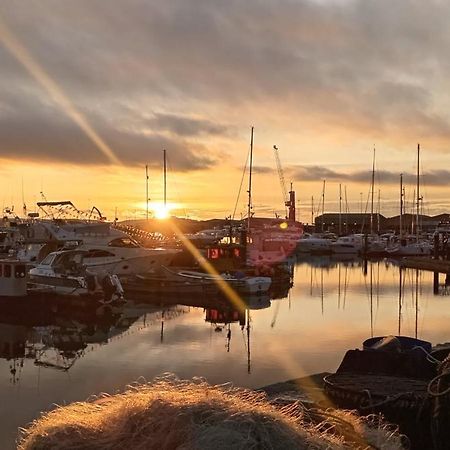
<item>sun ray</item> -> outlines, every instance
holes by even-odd
[[[101,153],[107,157],[110,162],[116,165],[121,165],[121,162],[109,145],[102,139],[89,123],[86,118],[82,115],[64,92],[58,85],[33,57],[30,53],[18,40],[9,29],[0,16],[0,41],[13,57],[24,66],[27,71],[47,92],[52,98],[81,129],[95,145],[99,149]]]
[[[181,241],[185,247],[192,255],[204,270],[211,275],[219,275],[218,271],[214,267],[200,252],[184,234],[180,230],[173,221],[169,221],[169,224],[175,234]],[[218,277],[215,281],[220,289],[227,298],[239,311],[243,311],[246,309],[246,305],[244,301],[232,287],[224,280]]]

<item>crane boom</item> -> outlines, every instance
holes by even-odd
[[[285,182],[283,170],[281,164],[280,157],[279,159],[278,147],[275,145],[273,145],[278,174],[281,188],[283,197],[283,204],[285,208],[285,212],[287,216],[287,207],[289,204]]]

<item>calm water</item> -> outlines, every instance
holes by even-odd
[[[445,287],[441,286],[438,295],[433,295],[433,273],[403,270],[401,285],[399,268],[385,261],[368,263],[367,268],[358,260],[336,262],[329,258],[318,258],[297,262],[294,268],[294,285],[286,298],[269,301],[266,297],[250,301],[250,330],[244,324],[246,317],[235,314],[233,324],[219,327],[208,320],[221,305],[211,301],[203,307],[176,305],[177,299],[164,306],[164,299],[143,303],[132,302],[121,308],[86,309],[45,304],[0,304],[0,398],[2,403],[0,426],[1,448],[13,448],[18,426],[24,425],[52,406],[86,398],[101,391],[111,393],[142,377],[148,380],[165,372],[174,372],[180,377],[204,376],[212,383],[231,381],[240,386],[256,387],[324,371],[335,371],[347,349],[360,347],[363,340],[373,335],[397,334],[400,328],[401,334],[420,337],[435,343],[450,341],[450,298]],[[189,305],[203,303],[196,299],[186,299]],[[402,290],[399,309],[399,286]]]

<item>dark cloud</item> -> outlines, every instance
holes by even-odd
[[[394,142],[427,139],[443,150],[450,150],[450,127],[442,93],[445,89],[450,69],[448,57],[450,3],[430,0],[425,7],[420,0],[393,2],[388,0],[314,1],[175,0],[171,1],[117,0],[31,0],[26,2],[5,2],[0,8],[4,21],[51,77],[59,83],[83,114],[92,119],[93,125],[125,162],[143,161],[161,145],[173,146],[180,167],[187,169],[209,166],[214,158],[206,147],[206,140],[212,136],[230,136],[231,129],[242,125],[244,110],[284,112],[286,128],[299,127],[299,118],[320,124],[321,134],[335,128],[371,141],[374,136]],[[0,135],[8,134],[8,139],[0,144],[0,155],[17,154],[80,162],[98,163],[100,158],[77,132],[61,118],[63,114],[18,62],[0,44]],[[216,113],[225,109],[234,113],[232,126]],[[7,92],[12,93],[21,106],[15,109]],[[45,110],[44,117],[38,118],[40,108]]]
[[[196,119],[170,114],[155,113],[153,118],[149,122],[158,129],[171,132],[177,135],[185,137],[208,135],[228,135],[231,131],[229,128],[223,125],[214,123],[208,120]]]
[[[31,109],[33,102],[25,103],[23,96],[13,101],[0,103],[0,127],[2,138],[0,144],[0,157],[22,160],[58,161],[79,164],[108,164],[106,157],[97,149],[93,143],[78,127],[52,105],[47,105],[36,102],[40,107],[36,110]],[[171,167],[175,170],[184,171],[208,168],[217,162],[202,144],[193,143],[176,136],[168,136],[148,129],[136,130],[107,122],[96,115],[87,118],[101,137],[114,151],[122,163],[132,166],[140,164],[162,165],[162,150],[166,149]]]
[[[276,173],[276,169],[274,168],[267,167],[263,166],[253,166],[252,170],[254,173],[263,174],[272,173]]]
[[[290,176],[298,182],[307,181],[318,181],[325,180],[329,181],[363,183],[371,183],[372,172],[368,170],[366,171],[339,172],[326,167],[318,166],[295,166],[286,169]],[[421,182],[429,186],[447,186],[450,179],[450,170],[443,169],[427,171],[420,176]],[[380,184],[393,185],[400,183],[400,172],[389,171],[385,170],[377,170],[375,174],[375,181]],[[410,173],[403,173],[403,180],[405,184],[414,184],[416,181],[416,174]]]

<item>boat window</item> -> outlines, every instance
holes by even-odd
[[[134,240],[130,238],[116,238],[108,243],[108,246],[112,247],[133,248],[138,248],[140,247],[138,243]]]
[[[54,254],[48,254],[41,263],[43,265],[51,265],[54,260],[56,255]]]
[[[112,253],[104,250],[96,249],[92,249],[84,256],[88,258],[107,257],[111,257],[116,256]]]
[[[26,265],[16,265],[15,268],[15,278],[25,278],[26,273],[25,266]]]
[[[5,265],[4,266],[4,277],[9,278],[11,277],[11,265],[7,264]]]

